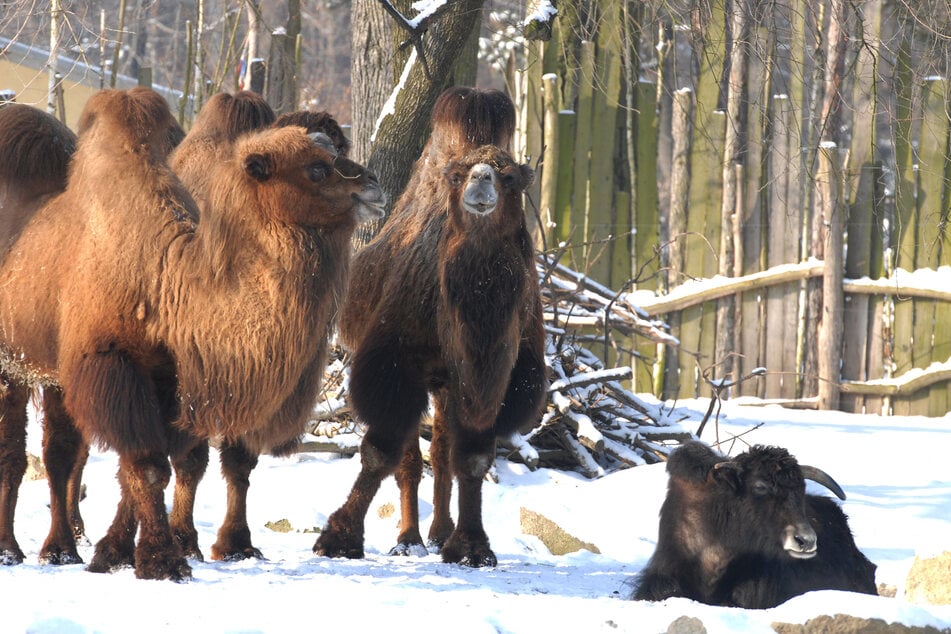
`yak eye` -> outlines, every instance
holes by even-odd
[[[319,182],[326,178],[330,173],[330,166],[325,163],[319,161],[310,165],[308,172],[308,177],[314,182]]]
[[[754,496],[761,497],[765,496],[769,493],[770,489],[769,485],[762,481],[757,480],[753,483],[751,487],[751,491]]]

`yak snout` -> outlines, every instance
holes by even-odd
[[[786,552],[792,557],[798,559],[808,559],[814,557],[817,553],[817,536],[812,526],[806,523],[795,525],[789,525],[784,529],[783,536],[783,546]]]
[[[498,194],[496,186],[497,177],[494,169],[486,164],[478,164],[471,169],[468,182],[465,188],[462,199],[464,208],[470,213],[478,215],[485,215],[493,212],[498,203]]]

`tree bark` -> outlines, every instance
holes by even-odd
[[[376,174],[391,203],[398,197],[408,180],[413,162],[419,156],[428,134],[429,118],[436,98],[448,84],[466,42],[481,19],[483,0],[461,0],[451,3],[446,11],[436,17],[422,36],[422,61],[414,47],[403,65],[398,63],[394,44],[404,41],[408,35],[383,8],[380,0],[353,0],[352,24],[361,26],[353,29],[352,45],[353,155],[356,160],[363,162]],[[407,18],[415,17],[407,3],[391,2]]]
[[[738,211],[739,194],[735,170],[744,162],[745,142],[746,72],[749,36],[749,11],[745,0],[732,0],[727,18],[730,25],[731,45],[729,51],[729,77],[726,101],[726,125],[722,179],[723,191],[721,207],[721,238],[719,256],[719,274],[728,277],[735,277],[737,273],[737,263],[742,261],[736,255],[736,233],[735,224],[741,222],[742,218]],[[719,300],[717,308],[715,361],[718,376],[726,377],[733,373],[733,354],[735,350],[736,298],[729,296]]]

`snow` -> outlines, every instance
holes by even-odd
[[[405,64],[399,80],[397,84],[393,89],[387,101],[382,108],[377,118],[371,138],[371,143],[375,141],[376,136],[385,118],[391,115],[395,114],[396,102],[399,95],[405,87],[407,81],[411,70],[415,64],[417,59],[417,51],[414,46]]]
[[[412,8],[419,13],[414,18],[407,20],[408,24],[415,29],[426,19],[427,19],[446,4],[446,0],[419,0],[412,4]]]
[[[542,23],[546,23],[553,19],[557,14],[557,10],[549,0],[538,0],[528,11],[524,23],[529,24],[534,21]]]
[[[229,563],[192,561],[194,579],[187,584],[135,580],[132,569],[99,576],[78,566],[40,566],[36,558],[48,528],[48,492],[45,480],[23,482],[15,530],[28,559],[23,565],[0,567],[0,588],[3,592],[3,631],[47,633],[195,631],[210,632],[280,632],[378,626],[401,632],[661,632],[680,615],[700,617],[709,632],[772,632],[771,622],[803,622],[817,615],[843,613],[921,626],[951,627],[951,606],[918,606],[899,599],[826,591],[810,593],[765,611],[716,608],[678,599],[655,604],[629,601],[630,579],[648,560],[655,544],[658,510],[665,494],[666,476],[662,465],[639,466],[590,481],[574,473],[543,469],[532,472],[522,465],[499,459],[494,472],[499,481],[484,483],[485,523],[500,565],[493,569],[472,569],[442,563],[437,555],[392,557],[386,554],[396,541],[398,512],[388,516],[379,509],[399,506],[396,485],[390,478],[374,500],[367,520],[365,560],[339,560],[313,556],[313,532],[342,503],[359,469],[359,459],[307,453],[281,459],[264,457],[250,479],[249,514],[253,541],[269,559]],[[878,565],[877,581],[901,588],[914,557],[951,550],[951,478],[946,455],[951,443],[951,418],[893,417],[796,410],[724,402],[719,420],[707,423],[704,441],[724,440],[723,451],[741,452],[747,442],[786,446],[802,461],[830,472],[849,494],[845,506],[859,547]],[[85,473],[89,496],[81,503],[89,536],[101,538],[113,515],[118,494],[115,454],[94,452]],[[547,516],[577,538],[597,545],[601,555],[583,551],[553,557],[537,538],[521,534],[519,518],[521,507]],[[198,492],[196,519],[201,547],[207,556],[223,515],[225,492],[213,452],[211,466]],[[678,402],[670,419],[695,431],[709,401]],[[423,532],[431,519],[432,479],[427,475],[420,490]],[[271,532],[264,524],[286,518],[295,530],[288,533]],[[39,453],[40,429],[31,421],[29,451]],[[88,562],[93,547],[84,545],[79,552]]]

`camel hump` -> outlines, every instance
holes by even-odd
[[[0,108],[0,187],[9,196],[14,194],[13,187],[22,191],[43,194],[65,189],[69,161],[76,148],[76,135],[52,115],[31,106],[23,104],[10,104]]]
[[[136,87],[126,90],[110,89],[98,91],[88,100],[79,120],[78,129],[81,144],[88,138],[90,143],[106,143],[121,144],[131,148],[146,147],[165,159],[184,137],[184,132],[173,116],[166,100],[158,93],[147,87]]]

